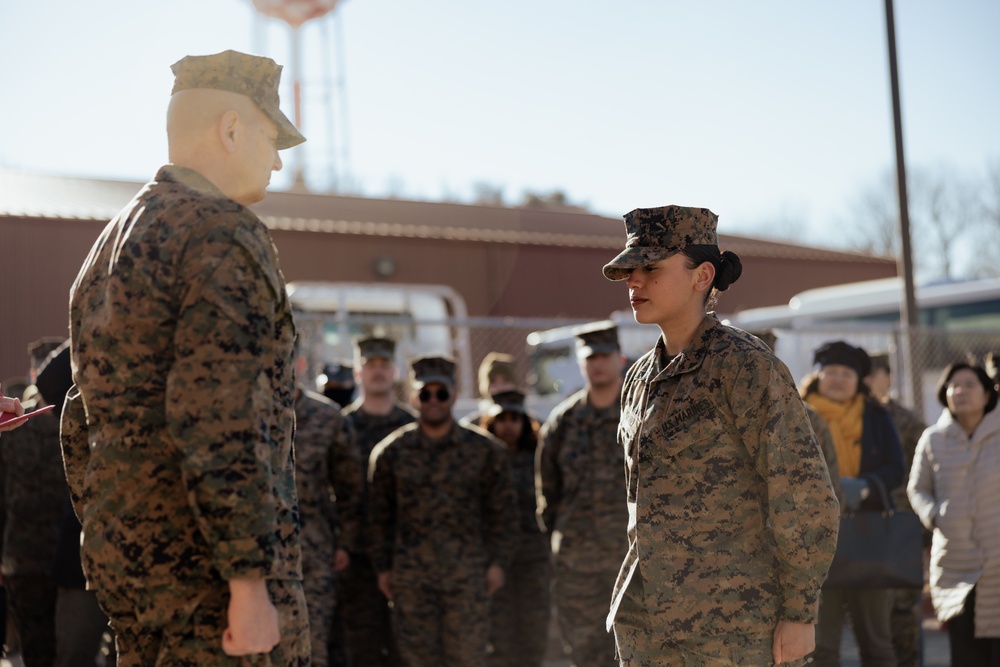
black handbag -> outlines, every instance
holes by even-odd
[[[858,511],[841,515],[836,553],[823,588],[923,588],[922,524],[914,512],[888,509],[882,511]],[[883,507],[889,508],[888,495],[883,483],[877,478],[872,478],[873,484],[881,495]]]

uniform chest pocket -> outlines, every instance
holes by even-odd
[[[656,408],[647,411],[646,423],[653,426],[644,435],[655,443],[656,449],[668,457],[676,457],[681,456],[698,458],[709,455],[717,448],[729,444],[731,439],[723,419],[714,405],[709,400],[701,399],[677,405],[668,414],[662,414],[662,406],[659,414],[655,412]]]

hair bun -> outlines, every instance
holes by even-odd
[[[721,253],[721,258],[714,286],[720,291],[725,291],[730,285],[738,280],[742,273],[742,263],[738,256],[733,252],[727,250]]]

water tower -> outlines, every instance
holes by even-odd
[[[318,189],[336,191],[346,183],[349,159],[342,29],[335,11],[341,0],[251,0],[259,19],[268,18],[280,20],[289,27],[288,42],[291,53],[287,71],[292,81],[294,122],[310,141],[292,150],[290,164],[293,181],[292,190],[307,191],[306,172],[308,167],[310,181],[320,185]],[[317,29],[318,39],[309,42],[310,53],[321,53],[320,58],[310,57],[309,62],[316,67],[307,73],[303,69],[302,51],[305,38],[302,27],[311,22]],[[255,25],[254,45],[257,52],[266,53],[266,25],[258,19]],[[312,114],[304,113],[307,101]]]

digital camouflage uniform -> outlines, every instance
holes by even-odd
[[[59,419],[55,411],[32,418],[18,429],[4,434],[0,442],[0,569],[6,591],[8,612],[20,635],[22,657],[26,666],[51,665],[55,658],[55,618],[57,590],[52,574],[52,567],[59,535],[61,511],[67,491],[59,443]]]
[[[829,473],[833,489],[839,504],[843,504],[843,493],[840,480],[839,465],[837,460],[835,442],[828,426],[820,414],[805,402],[804,407],[814,432]]]
[[[909,589],[898,589],[893,592],[893,609],[891,618],[893,646],[895,653],[898,667],[917,667],[920,663],[921,626],[922,622],[922,590],[915,588]],[[898,433],[903,450],[905,467],[908,480],[918,441],[927,427],[917,415],[891,398],[881,403],[888,413]],[[892,492],[893,501],[900,511],[912,511],[906,492],[907,485],[905,479],[903,484]]]
[[[490,644],[492,649],[488,661],[489,667],[540,667],[546,653],[551,612],[551,597],[550,592],[552,573],[549,539],[536,518],[535,464],[536,451],[534,446],[520,446],[512,452],[508,445],[517,500],[520,529],[510,568],[506,574],[504,586],[492,596],[491,603]],[[497,393],[493,398],[494,404],[484,412],[485,416],[493,417],[503,412],[513,412],[527,418],[525,428],[531,427],[531,419],[523,411],[524,394],[518,391]],[[535,442],[533,437],[522,442]]]
[[[740,654],[770,656],[770,638],[779,619],[815,624],[820,587],[835,552],[839,508],[805,410],[785,366],[754,338],[707,315],[685,352],[669,359],[662,341],[631,368],[625,380],[620,437],[626,452],[630,546],[617,583],[608,625],[619,622],[615,613],[625,598],[644,609],[652,637],[662,637],[664,655],[691,641],[728,636]]]
[[[628,519],[623,482],[624,456],[616,437],[620,415],[618,402],[609,407],[597,409],[589,404],[587,389],[583,389],[556,406],[542,430],[537,459],[537,479],[538,509],[543,525],[553,535],[554,569],[554,592],[560,631],[577,667],[614,666],[615,644],[605,625],[608,605],[621,562],[628,548],[626,528]]]
[[[300,388],[296,391],[295,406],[296,423],[295,446],[296,487],[299,502],[300,534],[302,557],[303,587],[309,612],[313,667],[325,667],[329,664],[328,651],[336,600],[334,565],[336,548],[341,548],[348,552],[361,550],[360,500],[362,480],[362,467],[351,429],[344,420],[337,405],[323,396]]]
[[[393,627],[402,664],[408,667],[485,667],[490,609],[486,589],[486,570],[494,564],[508,572],[519,529],[516,513],[510,510],[517,504],[506,446],[484,431],[453,424],[450,433],[434,441],[423,435],[418,423],[401,428],[374,448],[369,468],[369,549],[376,572],[391,572],[393,592]]]
[[[399,662],[392,634],[389,603],[378,588],[376,573],[365,549],[351,551],[351,564],[347,570],[338,574],[338,588],[341,599],[339,614],[346,636],[347,649],[352,667],[395,667]],[[416,421],[417,417],[411,407],[398,403],[388,415],[375,415],[365,412],[360,398],[343,409],[343,415],[352,428],[363,467],[363,502],[362,519],[367,522],[367,466],[371,452],[380,441],[401,427]]]
[[[772,665],[773,633],[780,619],[803,624],[816,624],[820,590],[835,552],[840,510],[809,419],[788,370],[757,337],[721,324],[712,312],[705,316],[683,351],[671,358],[662,339],[629,369],[624,383],[619,437],[626,459],[629,548],[617,581],[607,622],[614,629],[622,665],[630,667],[725,664]],[[625,250],[603,268],[609,280],[626,280],[634,268],[652,265],[691,245],[717,245],[717,216],[706,208],[667,207],[635,210],[624,217],[628,239]]]
[[[95,589],[117,635],[119,665],[236,665],[250,662],[224,655],[221,648],[230,578],[266,578],[279,618],[283,639],[268,657],[271,664],[306,665],[309,660],[308,618],[303,597],[292,443],[294,430],[292,353],[295,330],[276,251],[265,226],[249,209],[231,200],[195,171],[167,165],[103,231],[78,275],[71,292],[70,321],[75,388],[63,413],[62,452],[76,510],[83,524],[83,563],[89,586]]]

